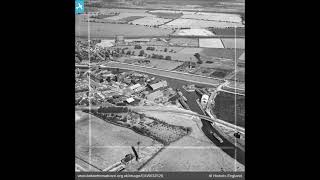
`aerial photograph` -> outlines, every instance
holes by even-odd
[[[81,172],[245,172],[245,0],[84,0],[83,4],[76,4],[76,10],[83,9],[82,13],[75,12],[75,172]]]

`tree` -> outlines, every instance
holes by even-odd
[[[125,49],[122,49],[121,52],[123,54],[125,54]]]
[[[126,55],[127,53],[127,55],[131,55],[131,51],[129,51],[131,50],[127,51]]]
[[[139,55],[139,56],[143,56],[144,54],[144,50],[140,50]]]
[[[166,49],[165,47],[164,52],[167,52],[167,48]]]
[[[198,64],[202,64],[203,63],[200,57],[200,54],[199,53],[195,53],[194,55],[197,59],[198,61],[197,62]]]
[[[136,45],[135,44],[134,49],[142,49],[142,46],[140,45]]]
[[[159,59],[163,59],[164,58],[163,55],[159,55],[158,57]]]
[[[132,55],[135,55],[135,51],[132,51]]]
[[[171,57],[172,56],[166,56],[165,59],[168,60],[172,60]]]

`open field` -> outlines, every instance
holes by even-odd
[[[159,27],[168,28],[207,28],[209,27],[224,28],[238,26],[236,27],[241,27],[245,26],[241,23],[235,23],[216,21],[211,21],[192,19],[186,19],[178,18],[180,19],[176,19],[164,25],[163,25]]]
[[[216,96],[215,103],[215,107],[214,105],[213,111],[217,118],[239,126],[244,127],[245,123],[245,97],[228,93],[222,92],[218,92],[220,93]],[[235,109],[236,107],[236,111],[235,113]]]
[[[235,38],[237,39],[229,38],[221,38],[222,41],[225,48],[232,48],[245,49],[245,39],[243,38]]]
[[[145,26],[143,25],[150,26],[158,26],[163,24],[169,21],[171,21],[171,19],[167,19],[154,17],[142,17],[144,18],[137,19],[128,23],[132,24],[131,23],[136,25],[140,25]]]
[[[154,12],[152,11],[147,13],[154,15],[159,18],[171,19],[175,19],[179,18],[183,15],[182,13],[168,12]]]
[[[239,57],[244,51],[244,49],[229,49],[223,48],[225,49],[219,48],[202,48],[202,52],[201,50],[200,55],[206,56],[209,57],[214,57],[225,58],[230,59],[239,58]]]
[[[235,74],[234,74],[228,79],[232,80],[236,80],[238,82],[245,82],[245,71],[243,70],[239,71],[238,71],[235,76]],[[233,85],[233,83],[231,83],[230,86],[231,88]]]
[[[244,171],[244,166],[238,163],[210,141],[203,133],[201,129],[202,125],[201,121],[197,118],[189,115],[170,113],[159,112],[144,110],[146,111],[141,111],[149,116],[157,117],[158,119],[170,124],[187,126],[192,128],[191,134],[182,138],[166,147],[142,168],[141,171],[233,171],[236,169],[239,171]],[[177,107],[162,107],[165,108],[171,109]],[[181,111],[187,111],[185,110],[181,109]]]
[[[148,46],[142,46],[142,49],[136,49],[134,49],[134,46],[118,46],[122,48],[127,48],[125,51],[126,54],[127,52],[128,51],[135,52],[136,57],[137,56],[141,50],[143,50],[145,55],[152,57],[153,54],[161,55],[163,56],[163,60],[166,56],[171,56],[171,60],[184,61],[192,61],[196,62],[198,60],[194,57],[194,53],[199,52],[203,49],[199,48],[177,47],[170,46],[168,47],[160,46],[154,46],[156,49],[154,51],[150,50],[146,50],[147,47],[150,47]],[[167,48],[167,52],[165,52],[164,48]]]
[[[179,51],[178,52],[178,53],[183,54],[189,54],[193,56],[195,53],[198,53],[202,51],[202,48],[191,48],[185,47],[187,48],[184,48]]]
[[[197,47],[199,46],[199,42],[198,38],[171,38],[169,42],[170,43],[174,46],[176,45],[177,46],[193,46]]]
[[[128,16],[130,17],[126,17],[118,20],[120,21],[128,23],[128,22],[133,21],[137,19],[143,18],[145,16]]]
[[[183,63],[181,62],[171,61],[167,60],[153,59],[149,58],[145,59],[141,59],[127,58],[119,58],[118,60],[121,62],[126,63],[139,65],[144,66],[151,67],[168,70],[172,70],[181,65]]]
[[[216,13],[210,13],[198,12],[194,14],[185,14],[180,18],[191,19],[197,19],[202,20],[217,21],[226,22],[241,23],[242,21],[240,15],[234,14]]]
[[[219,12],[235,13],[239,13],[244,14],[244,0],[228,0],[227,2],[224,0],[160,0],[162,1],[156,0],[144,0],[141,4],[137,4],[137,1],[127,1],[120,3],[117,1],[111,0],[113,1],[103,1],[101,0],[97,2],[92,2],[86,6],[89,7],[110,8],[108,9],[117,8],[128,8],[134,10],[142,10],[146,9],[158,12],[167,11],[177,11],[177,10],[186,12],[191,11]]]
[[[87,37],[89,36],[88,31],[90,31],[90,37],[93,38],[103,38],[110,37],[114,38],[117,35],[122,35],[134,37],[137,36],[166,36],[172,33],[173,31],[174,30],[158,28],[141,26],[136,25],[122,24],[97,23],[93,22],[84,22],[84,19],[85,15],[82,16],[80,15],[76,17],[75,35],[79,37]]]
[[[204,48],[224,48],[223,43],[222,44],[221,39],[217,38],[199,38],[199,47]]]
[[[233,27],[230,27],[226,28],[208,28],[208,30],[209,30],[218,36],[231,36],[240,37],[238,36],[244,37],[245,35],[245,27],[236,27],[238,28]]]
[[[140,135],[129,129],[117,126],[106,122],[94,116],[90,115],[85,116],[90,117],[91,135],[91,146],[89,146],[89,118],[78,121],[76,123],[75,135],[76,139],[75,145],[76,151],[76,156],[88,162],[89,160],[89,147],[91,152],[91,164],[101,169],[104,169],[115,163],[120,161],[126,154],[133,153],[130,146],[137,146],[137,142],[140,142],[140,147],[139,151],[149,153],[150,157],[158,151],[149,151],[155,148],[154,147],[158,146],[162,147],[163,145],[152,139],[148,137]]]
[[[180,36],[214,36],[214,35],[211,31],[204,29],[180,29],[182,30],[178,30],[174,33],[171,35]]]
[[[143,12],[121,12],[119,15],[105,18],[105,19],[110,20],[119,20],[124,18],[135,17],[135,16],[144,17],[151,16],[149,17],[154,17],[156,16]]]

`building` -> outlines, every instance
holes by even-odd
[[[125,36],[119,35],[118,34],[115,38],[115,43],[124,43],[125,42],[124,37]]]
[[[163,92],[158,90],[159,91],[156,91],[147,95],[146,96],[148,100],[153,101],[156,99],[161,98],[159,97],[163,97]]]
[[[146,89],[146,87],[145,86],[141,86],[139,87],[135,89],[134,88],[134,92],[137,92],[135,93],[140,92]]]
[[[209,96],[207,94],[203,94],[201,98],[201,104],[203,107],[207,107],[206,106],[208,102]]]
[[[166,87],[167,85],[167,81],[163,80],[165,81],[161,81],[157,83],[149,85],[149,87],[153,90],[154,90],[158,89],[162,87]]]
[[[127,98],[126,101],[129,103],[134,102],[134,98],[130,97],[131,98]]]
[[[140,85],[142,84],[136,83],[138,84],[131,85],[129,88],[134,91],[136,89],[142,86]]]

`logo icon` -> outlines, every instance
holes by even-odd
[[[84,12],[84,0],[75,0],[75,13],[78,14],[83,14]]]

